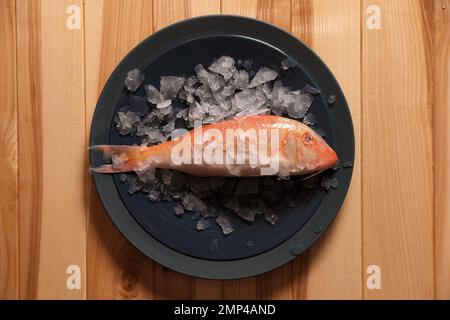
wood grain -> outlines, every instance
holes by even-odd
[[[82,47],[83,39],[81,30],[66,28],[66,10],[69,5],[81,6],[81,1],[17,1],[18,51],[17,57],[18,73],[19,154],[20,228],[20,297],[25,298],[60,298],[85,298],[85,231],[84,188],[83,175],[85,171],[83,163],[85,117],[84,112],[84,64]],[[81,270],[81,289],[69,290],[66,286],[66,268],[71,265],[77,265]]]
[[[16,17],[15,0],[9,0],[0,2],[0,42],[0,59],[3,63],[3,70],[0,74],[0,102],[2,113],[0,120],[0,149],[2,153],[0,160],[0,170],[1,174],[0,191],[2,198],[0,202],[0,299],[18,299],[18,189],[17,126],[16,51]]]
[[[437,299],[450,299],[450,201],[449,197],[450,189],[450,91],[450,0],[436,1],[434,9],[435,27],[435,61],[435,73],[434,80],[435,84],[434,127],[434,171],[435,177],[434,181],[435,199],[435,267],[436,277],[435,281]]]
[[[32,27],[36,34],[40,34],[40,1],[30,3],[23,1],[16,1],[17,29],[17,47],[22,49],[17,50],[17,75],[18,89],[22,93],[17,97],[18,111],[18,147],[19,159],[18,163],[19,169],[19,221],[20,225],[19,232],[19,260],[20,298],[32,299],[37,297],[37,285],[39,270],[39,263],[40,245],[35,245],[40,243],[42,207],[42,153],[41,148],[42,144],[41,121],[41,52],[38,37],[32,37]]]
[[[363,270],[369,265],[379,265],[382,273],[381,290],[363,290],[366,299],[395,299],[434,298],[433,233],[432,110],[433,99],[432,82],[432,1],[411,1],[407,3],[400,1],[363,1],[362,13],[365,20],[368,5],[378,5],[382,11],[381,30],[368,30],[363,23],[362,33],[363,103],[363,217]]]
[[[4,64],[0,77],[0,95],[3,113],[0,122],[0,146],[3,152],[0,162],[0,240],[0,299],[72,299],[373,299],[450,299],[450,174],[450,92],[450,0],[213,0],[0,0],[0,57]],[[356,156],[351,186],[341,211],[326,234],[309,250],[292,262],[264,275],[233,281],[214,281],[192,278],[167,269],[145,257],[126,240],[112,223],[101,205],[87,170],[89,164],[86,150],[92,117],[99,94],[112,71],[126,53],[151,33],[177,21],[195,16],[218,13],[244,15],[272,23],[300,38],[325,61],[342,87],[351,110],[356,138]],[[369,290],[366,285],[366,267],[377,264],[382,269],[381,290]],[[366,26],[368,5],[377,5],[381,10],[381,30],[369,30]],[[74,264],[81,268],[81,290],[68,290],[66,268]],[[81,28],[72,30],[66,28],[69,4],[80,7]]]
[[[327,232],[310,250],[308,256],[298,258],[309,261],[297,262],[298,268],[294,264],[294,274],[298,274],[300,279],[294,282],[294,292],[307,294],[294,297],[297,298],[320,299],[362,299],[361,274],[361,154],[361,95],[360,88],[357,84],[361,82],[360,65],[360,2],[356,0],[341,1],[337,0],[318,0],[314,1],[292,0],[292,33],[305,42],[323,59],[337,79],[344,92],[351,111],[354,129],[356,153],[353,175],[351,185],[343,205],[338,215]]]
[[[153,286],[153,263],[128,242],[112,223],[102,206],[90,178],[86,175],[88,190],[86,195],[89,211],[87,256],[88,282],[87,295],[89,299],[147,299],[156,297]],[[90,124],[98,97],[109,75],[124,56],[143,39],[151,34],[153,30],[153,11],[152,1],[109,1],[87,0],[85,4],[85,39],[86,61],[86,117],[87,121],[86,134],[90,132]],[[85,158],[87,162],[87,153]]]

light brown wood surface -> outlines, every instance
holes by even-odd
[[[436,3],[434,9],[435,28],[434,53],[435,72],[434,77],[435,88],[434,97],[434,162],[435,163],[434,170],[435,178],[434,182],[435,202],[435,264],[436,286],[436,298],[441,299],[450,299],[450,211],[450,200],[449,196],[450,190],[450,102],[450,16],[448,11],[450,10],[450,0],[441,0]]]
[[[3,198],[0,202],[0,297],[7,299],[18,299],[18,293],[18,177],[17,150],[17,114],[16,75],[16,15],[15,2],[0,2],[0,34],[4,35],[0,39],[0,61],[4,61],[4,70],[0,74],[0,102],[2,113],[0,120],[0,149],[3,155],[0,159],[0,170],[1,174],[0,189]]]
[[[115,299],[344,299],[450,298],[450,174],[449,13],[449,0],[277,0],[121,0],[6,0],[0,2],[0,58],[6,62],[0,77],[0,94],[3,114],[0,123],[1,170],[0,191],[0,298]],[[343,88],[352,113],[356,142],[356,157],[353,178],[346,200],[337,218],[323,237],[304,254],[285,266],[260,276],[234,281],[215,281],[192,278],[167,269],[142,255],[115,228],[102,207],[88,173],[87,146],[91,120],[99,94],[113,69],[129,50],[152,33],[172,23],[194,16],[219,13],[244,15],[272,23],[289,32],[310,46],[327,64]],[[81,270],[81,288],[70,290],[66,288],[67,268],[76,264]],[[366,268],[372,264],[381,268],[381,289],[368,289]],[[380,30],[367,28],[366,22],[370,15],[366,10],[371,4],[380,7],[381,21]],[[67,29],[66,24],[70,4],[80,8],[80,29]]]
[[[19,169],[19,215],[20,237],[19,242],[20,298],[86,298],[84,276],[81,290],[68,290],[66,286],[66,268],[71,265],[77,265],[85,275],[86,237],[86,210],[84,202],[85,164],[85,127],[83,30],[74,30],[67,32],[65,10],[71,4],[82,5],[81,1],[24,1],[16,1],[17,11],[17,66]]]
[[[433,66],[432,31],[433,7],[430,1],[418,1],[411,5],[406,5],[400,1],[365,1],[364,6],[375,4],[382,8],[382,30],[363,29],[362,57],[363,83],[363,135],[362,158],[363,182],[362,188],[363,220],[363,266],[378,265],[382,271],[382,290],[370,290],[365,287],[364,294],[366,298],[425,298],[430,299],[434,297],[433,234],[433,187],[432,116],[433,112],[432,71]]]

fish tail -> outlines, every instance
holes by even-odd
[[[90,170],[91,172],[104,173],[117,173],[133,171],[137,168],[142,164],[143,147],[137,146],[111,145],[97,145],[89,147],[89,151],[97,151],[102,152],[104,157],[112,159],[112,164],[105,164],[95,167],[91,167]]]

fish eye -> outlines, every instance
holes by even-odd
[[[313,137],[311,133],[307,132],[305,132],[302,136],[302,140],[305,145],[315,144],[314,143],[316,142],[314,137]]]

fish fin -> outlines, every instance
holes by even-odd
[[[90,170],[91,172],[104,173],[116,173],[134,171],[138,167],[142,157],[142,153],[143,147],[136,146],[114,145],[96,145],[89,147],[89,151],[99,151],[103,153],[103,155],[112,159],[115,155],[116,156],[120,157],[119,161],[113,161],[113,164],[107,164],[101,165],[97,167],[91,167]]]
[[[118,170],[112,167],[114,166],[110,165],[100,165],[102,166],[95,167],[91,167],[90,170],[91,172],[102,173],[113,173],[124,172],[124,171],[120,169],[117,171]]]
[[[301,180],[304,181],[325,171],[327,169],[323,169],[323,170],[318,171],[311,174],[303,177]]]

